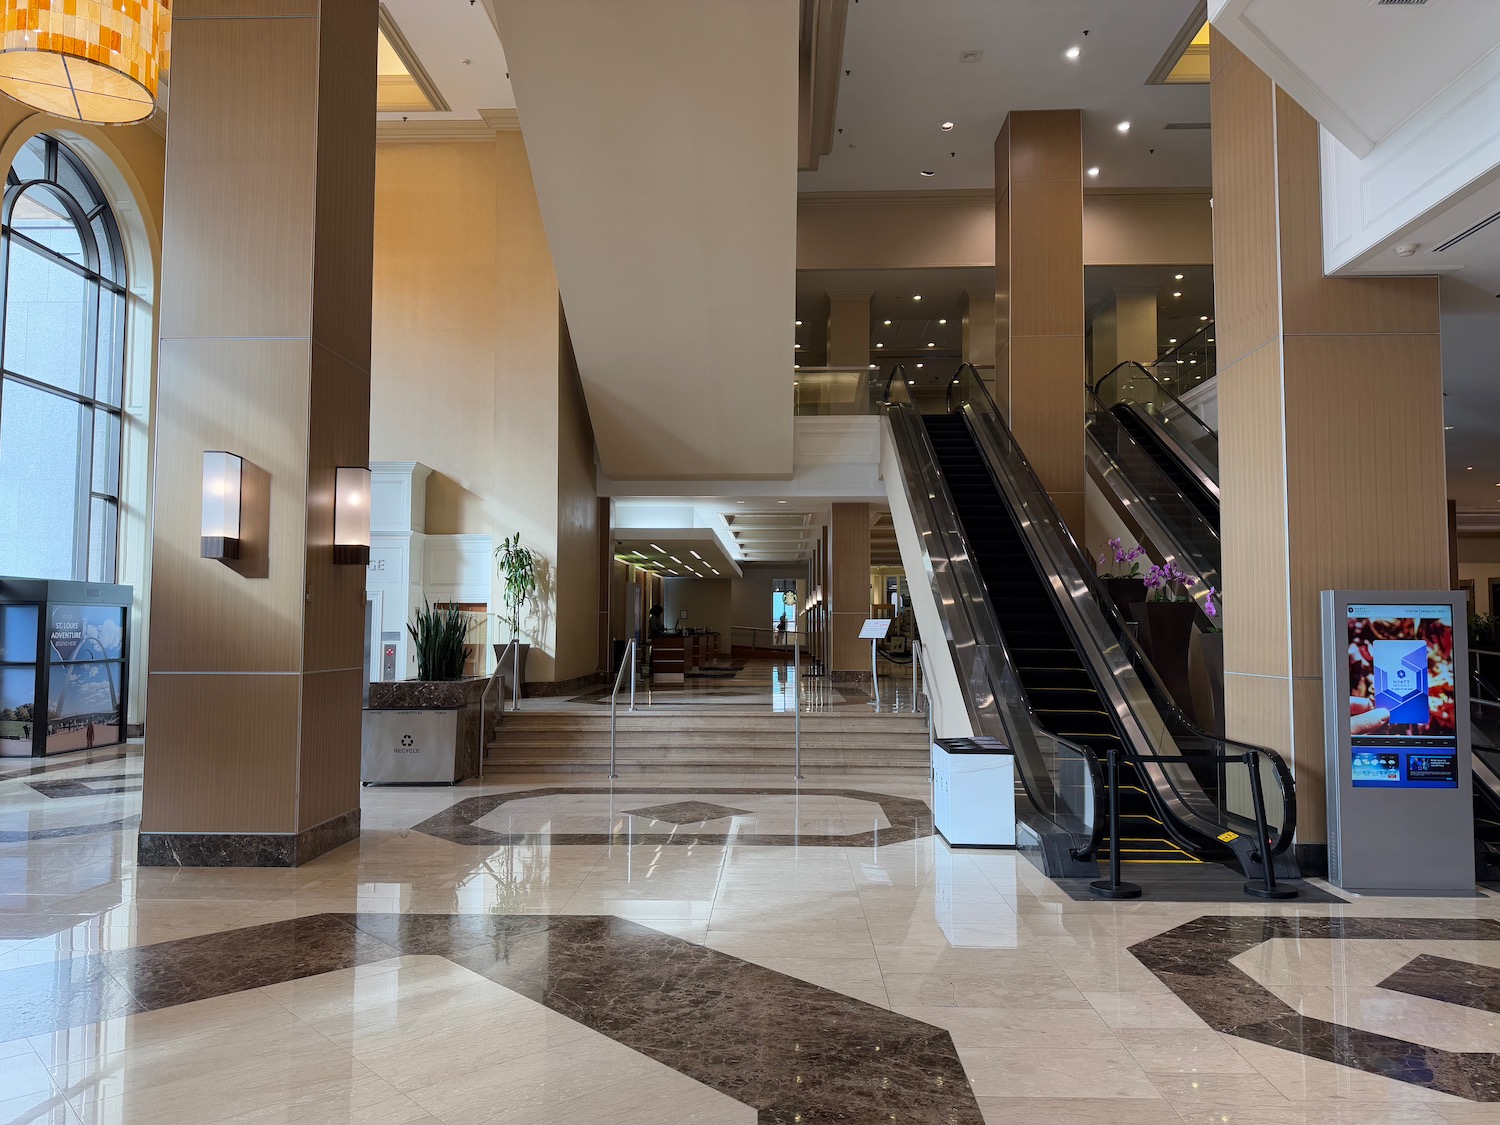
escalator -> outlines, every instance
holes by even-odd
[[[1118,403],[1109,410],[1133,440],[1176,487],[1183,502],[1196,510],[1215,531],[1219,530],[1219,497],[1216,489],[1211,490],[1205,478],[1192,470],[1158,425],[1153,424],[1151,416],[1134,403]]]
[[[1476,879],[1481,882],[1500,883],[1500,692],[1478,672],[1473,672],[1471,693],[1471,736],[1475,833]]]
[[[1111,749],[1124,750],[1125,744],[1039,573],[1028,555],[1020,529],[1002,499],[962,414],[924,415],[923,421],[994,613],[1036,720],[1050,733],[1091,750],[1102,761]],[[1156,815],[1134,761],[1123,755],[1120,768],[1122,860],[1168,860],[1187,863],[1202,862],[1172,840]]]
[[[898,367],[887,387],[886,415],[900,467],[901,484],[975,732],[998,737],[1014,750],[1029,814],[1021,819],[1037,835],[1048,875],[1081,874],[1076,865],[1109,854],[1099,814],[1108,801],[1099,764],[1113,748],[1121,758],[1122,803],[1121,856],[1125,862],[1186,864],[1233,860],[1248,876],[1259,873],[1261,858],[1255,848],[1249,764],[1252,760],[1265,793],[1277,874],[1296,874],[1289,850],[1295,826],[1295,802],[1290,772],[1270,750],[1240,759],[1248,749],[1194,728],[1175,707],[1109,600],[1009,432],[979,374],[966,364],[953,381],[947,406],[924,402],[925,412],[909,397]]]

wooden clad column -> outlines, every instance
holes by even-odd
[[[836,503],[831,506],[829,537],[830,554],[828,590],[831,659],[830,668],[836,679],[840,673],[868,672],[869,667],[869,642],[858,638],[862,623],[870,614],[870,505],[866,503]]]
[[[871,340],[871,292],[856,293],[828,293],[829,309],[827,327],[828,353],[827,366],[865,366],[870,362]]]
[[[333,564],[334,469],[368,462],[377,3],[373,0],[311,0],[268,7],[253,0],[184,0],[174,7],[171,124],[166,159],[149,668],[150,712],[139,852],[143,865],[291,866],[358,836],[365,567]],[[229,563],[199,557],[203,451],[225,449],[245,459],[241,558]]]
[[[1081,537],[1083,527],[1085,330],[1083,267],[1083,178],[1080,110],[1010,112],[995,144],[997,207],[996,240],[996,397],[1016,438],[1070,527]]]
[[[1318,130],[1316,122],[1223,36],[1215,33],[1211,46],[1216,314],[1221,468],[1227,734],[1273,748],[1285,755],[1297,775],[1299,852],[1311,868],[1327,859],[1321,692],[1319,592],[1326,588],[1447,589],[1449,584],[1437,279],[1343,279],[1323,277]]]

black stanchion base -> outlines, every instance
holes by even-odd
[[[1129,899],[1141,897],[1142,887],[1125,881],[1115,885],[1106,880],[1097,880],[1090,883],[1090,888],[1096,896],[1108,899]]]
[[[1244,886],[1244,892],[1248,895],[1264,899],[1283,900],[1292,899],[1298,897],[1298,892],[1296,888],[1278,885],[1272,888],[1266,888],[1262,883],[1248,882]]]

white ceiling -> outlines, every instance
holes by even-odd
[[[516,103],[508,76],[506,59],[488,8],[489,0],[476,4],[466,0],[384,0],[384,4],[432,81],[451,108],[450,112],[386,113],[377,115],[381,120],[399,120],[404,116],[419,120],[479,119],[479,110],[515,108]]]
[[[992,187],[994,179],[993,142],[1010,110],[1076,108],[1083,110],[1085,162],[1102,168],[1092,187],[1207,187],[1210,181],[1209,133],[1205,130],[1163,131],[1166,123],[1209,121],[1207,85],[1147,85],[1145,80],[1194,12],[1196,0],[862,0],[849,6],[834,147],[816,172],[800,173],[800,190],[818,192]],[[978,63],[960,63],[960,54],[973,49],[984,52]],[[1077,62],[1063,58],[1072,44],[1083,48]],[[1128,136],[1115,131],[1122,119],[1132,123]],[[948,134],[939,128],[948,119],[957,127]],[[920,176],[922,168],[938,173],[930,178]]]
[[[1210,0],[1209,11],[1213,24],[1357,156],[1363,156],[1500,43],[1500,5],[1493,0],[1434,0],[1422,3],[1382,4],[1361,0]]]

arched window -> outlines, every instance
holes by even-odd
[[[115,578],[121,450],[125,276],[119,232],[102,190],[77,157],[52,137],[35,136],[24,144],[7,173],[0,219],[0,529],[0,575],[110,582]]]

